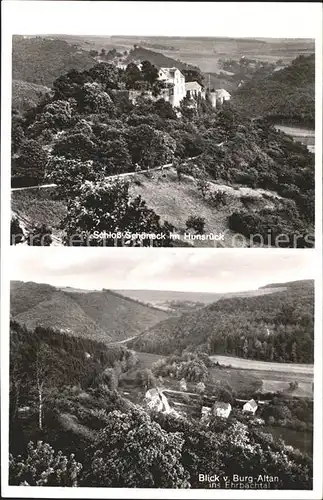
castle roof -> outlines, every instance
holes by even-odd
[[[197,91],[201,91],[202,87],[197,81],[192,81],[194,82],[186,82],[185,85],[185,90],[188,91],[194,90]]]

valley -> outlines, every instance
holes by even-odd
[[[129,457],[127,450],[135,443],[141,450],[135,461],[141,468],[150,467],[143,459],[145,448],[154,446],[157,451],[164,441],[170,448],[172,436],[180,432],[183,440],[175,464],[189,475],[191,488],[200,488],[192,469],[208,455],[207,461],[218,461],[231,467],[230,456],[240,455],[252,446],[252,457],[256,467],[263,468],[263,455],[254,450],[266,448],[269,471],[277,458],[287,454],[293,467],[302,466],[301,482],[306,486],[311,469],[313,418],[313,400],[312,327],[313,283],[310,279],[270,284],[253,290],[227,293],[115,288],[111,289],[97,287],[91,291],[82,286],[54,286],[44,283],[16,281],[11,282],[10,388],[10,473],[14,484],[23,474],[16,468],[14,456],[23,452],[29,442],[45,442],[35,453],[42,453],[42,446],[50,446],[68,456],[73,453],[77,462],[82,464],[80,485],[101,484],[92,466],[97,452],[108,442],[106,464],[111,453],[115,453],[114,461],[123,460],[120,449]],[[173,333],[166,342],[149,344],[152,352],[147,352],[145,340],[166,325],[174,325]],[[109,475],[103,485],[122,486],[124,482],[107,464]],[[142,442],[141,434],[137,435],[138,427],[149,436],[151,432],[157,433],[156,441]],[[204,439],[213,443],[222,454],[216,459]],[[256,406],[255,413],[248,413],[244,406],[252,401]],[[197,341],[185,331],[186,322],[197,335]],[[223,346],[231,350],[234,344],[236,355],[223,354]],[[287,487],[292,479],[281,479],[280,488]],[[193,465],[185,458],[194,451]],[[213,324],[213,333],[209,339],[209,324]],[[227,413],[218,413],[217,408],[227,408]],[[242,347],[239,328],[244,330]],[[238,355],[240,349],[244,350],[244,358]],[[135,483],[142,480],[141,475],[134,479]],[[117,439],[117,449],[113,443],[114,435]],[[159,475],[153,480],[158,484]]]

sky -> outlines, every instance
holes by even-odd
[[[209,249],[197,249],[193,250],[184,248],[170,249],[121,248],[117,250],[113,248],[80,248],[76,249],[56,247],[24,247],[23,251],[18,247],[12,247],[10,276],[10,280],[32,281],[59,286],[68,286],[84,289],[138,289],[210,292],[229,292],[255,289],[266,284],[304,279],[314,279],[316,263],[313,250],[277,249],[223,249],[219,250]]]
[[[200,36],[263,37],[315,38],[321,29],[322,10],[319,2],[163,2],[116,2],[110,1],[98,2],[76,1],[6,1],[2,2],[2,11],[7,18],[4,28],[16,34],[55,34],[129,35]]]

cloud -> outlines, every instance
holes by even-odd
[[[229,291],[253,289],[274,282],[282,282],[315,277],[315,262],[313,250],[228,249],[147,249],[139,248],[131,249],[100,248],[96,249],[88,248],[61,248],[53,247],[48,249],[38,248],[22,249],[15,246],[11,260],[12,266],[9,278],[17,280],[42,282],[60,286],[71,286],[90,289],[110,288],[121,289],[147,289],[201,291]]]

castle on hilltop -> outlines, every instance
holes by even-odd
[[[135,104],[138,97],[143,96],[147,98],[154,99],[162,98],[174,107],[179,107],[184,98],[188,98],[188,105],[191,107],[196,107],[198,98],[204,99],[209,101],[214,109],[226,101],[230,100],[231,94],[224,89],[217,89],[207,90],[199,83],[195,81],[186,82],[183,74],[177,67],[159,67],[158,79],[165,85],[160,91],[158,97],[154,98],[151,91],[129,90],[129,99]],[[140,70],[141,68],[141,62],[139,61],[135,63]],[[126,69],[126,65],[121,65],[122,69]]]

